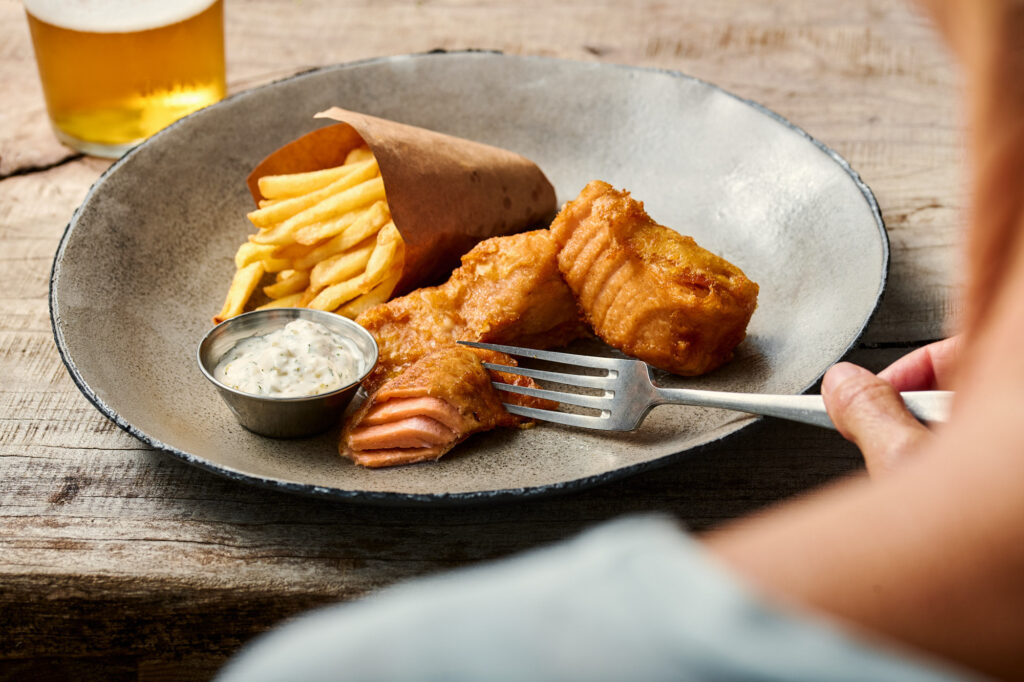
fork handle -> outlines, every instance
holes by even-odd
[[[658,398],[656,404],[680,404],[729,409],[754,414],[781,418],[828,428],[835,428],[825,408],[821,395],[781,395],[736,393],[690,389],[659,388],[657,390]],[[900,394],[909,411],[924,422],[944,422],[948,420],[952,402],[953,391],[915,391]]]

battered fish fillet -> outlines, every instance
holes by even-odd
[[[547,229],[484,240],[462,257],[462,264],[443,285],[419,289],[367,311],[355,320],[373,334],[380,348],[379,364],[363,385],[368,392],[424,355],[461,340],[543,348],[562,346],[587,333],[572,293],[559,272],[555,243]]]
[[[341,454],[366,467],[383,467],[438,459],[470,434],[498,427],[531,426],[532,421],[509,415],[501,401],[553,409],[554,403],[513,394],[501,394],[491,386],[492,374],[481,365],[482,360],[516,367],[515,361],[507,355],[456,345],[457,339],[539,347],[563,345],[587,332],[571,293],[558,271],[555,245],[547,230],[484,240],[462,258],[462,264],[444,285],[421,289],[367,311],[356,320],[376,338],[380,350],[378,366],[362,384],[370,398],[346,420],[339,448]],[[537,388],[532,379],[494,372],[493,379]]]
[[[342,431],[340,453],[360,465],[375,468],[413,463],[438,459],[471,434],[500,426],[513,427],[522,425],[525,421],[508,413],[502,405],[502,396],[491,385],[492,375],[483,367],[477,354],[465,347],[452,344],[421,357],[396,376],[384,382],[347,422]],[[511,360],[508,356],[494,354],[488,359],[505,365]]]
[[[557,264],[592,329],[605,342],[652,365],[679,375],[698,375],[713,370],[732,358],[734,348],[744,339],[746,328],[756,306],[758,287],[735,266],[697,245],[693,239],[654,222],[645,212],[642,203],[602,181],[593,181],[558,213],[550,229],[558,247]]]

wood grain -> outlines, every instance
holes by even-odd
[[[0,299],[0,628],[0,679],[203,679],[243,642],[281,619],[314,605],[357,597],[414,576],[473,564],[550,543],[623,513],[667,513],[700,530],[799,493],[859,468],[859,454],[834,433],[772,421],[763,422],[669,466],[563,497],[454,509],[397,509],[366,507],[295,497],[229,482],[150,450],[103,418],[77,391],[56,354],[48,318],[47,287],[53,253],[71,214],[109,162],[79,155],[56,143],[50,132],[20,1],[0,0],[0,262],[4,275]],[[924,340],[941,337],[956,309],[962,193],[962,147],[954,69],[928,26],[903,1],[685,0],[674,2],[476,2],[472,1],[368,2],[226,0],[229,89],[238,91],[324,64],[428,50],[476,48],[680,70],[774,109],[841,153],[873,188],[889,229],[893,257],[887,294],[854,359],[877,369]]]

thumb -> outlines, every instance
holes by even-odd
[[[840,433],[859,447],[864,457],[869,474],[876,476],[894,469],[921,448],[932,436],[931,432],[906,409],[898,392],[890,384],[864,369],[849,363],[838,363],[825,374],[822,385],[822,395],[829,414]]]

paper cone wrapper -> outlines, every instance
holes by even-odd
[[[417,287],[442,282],[459,263],[459,258],[478,242],[491,237],[519,232],[543,222],[545,226],[556,210],[555,190],[538,166],[522,156],[503,149],[338,108],[333,108],[315,115],[341,122],[318,129],[273,152],[252,171],[247,182],[255,201],[262,199],[256,181],[266,175],[309,171],[341,165],[349,151],[365,142],[377,158],[392,218],[405,243],[405,267],[395,294],[400,295]]]

